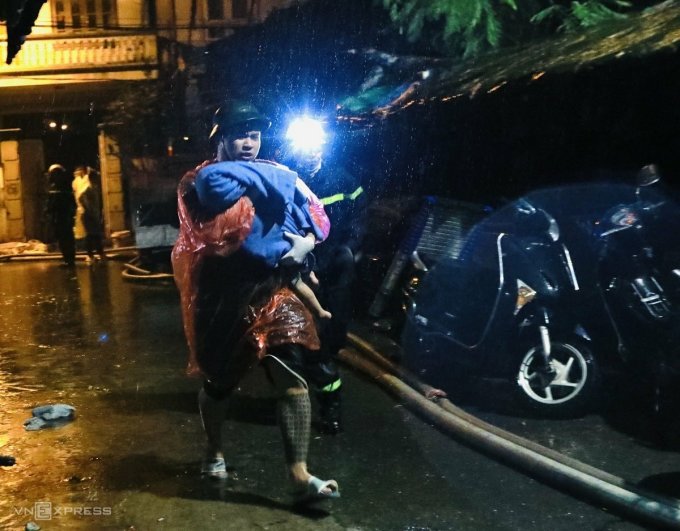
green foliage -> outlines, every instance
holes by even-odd
[[[626,17],[625,11],[633,7],[633,2],[626,0],[584,0],[580,1],[562,0],[375,0],[380,2],[388,12],[392,21],[411,42],[426,42],[448,55],[469,57],[499,46],[504,42],[518,42],[537,35],[558,31],[576,31],[609,21]]]
[[[382,0],[383,7],[387,9],[393,22],[397,25],[410,41],[416,41],[424,37],[424,33],[434,34],[448,53],[455,54],[461,53],[465,56],[471,56],[485,49],[498,46],[502,32],[501,16],[503,10],[517,10],[516,0]]]
[[[531,22],[539,24],[549,21],[556,22],[558,31],[573,32],[583,28],[591,27],[607,21],[626,18],[626,14],[620,11],[632,8],[632,3],[624,0],[587,0],[582,2],[573,1],[566,5],[561,5],[555,3],[537,13],[531,18]]]

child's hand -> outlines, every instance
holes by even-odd
[[[311,284],[315,285],[313,286],[317,286],[319,285],[319,281],[317,276],[315,275],[314,271],[310,271],[308,275],[308,278]]]
[[[314,235],[310,233],[303,237],[299,235],[287,232],[284,232],[284,236],[291,242],[292,248],[281,258],[280,263],[283,265],[287,265],[294,264],[299,265],[303,263],[306,255],[314,249],[315,243]]]

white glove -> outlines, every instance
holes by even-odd
[[[292,243],[292,249],[282,256],[280,261],[281,265],[289,265],[293,264],[300,265],[304,262],[306,255],[313,250],[315,246],[315,236],[311,233],[303,237],[294,233],[284,232],[284,236]]]

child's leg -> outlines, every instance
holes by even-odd
[[[329,319],[332,317],[331,313],[327,311],[322,307],[312,289],[302,280],[300,276],[297,276],[291,283],[294,289],[304,303],[314,311],[320,318]]]

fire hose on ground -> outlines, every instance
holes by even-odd
[[[123,264],[124,269],[122,273],[123,278],[127,280],[136,281],[160,280],[171,281],[174,279],[173,275],[169,273],[156,273],[138,266],[136,263],[139,258],[135,258],[129,262]]]
[[[648,492],[623,479],[487,423],[465,412],[445,398],[445,394],[421,382],[415,375],[395,365],[383,356],[369,343],[350,333],[348,337],[352,345],[362,352],[364,357],[349,349],[341,351],[340,359],[370,376],[393,394],[403,400],[408,407],[431,421],[440,429],[474,448],[512,465],[523,472],[556,488],[572,493],[576,493],[609,509],[655,525],[673,529],[680,529],[680,500]]]

